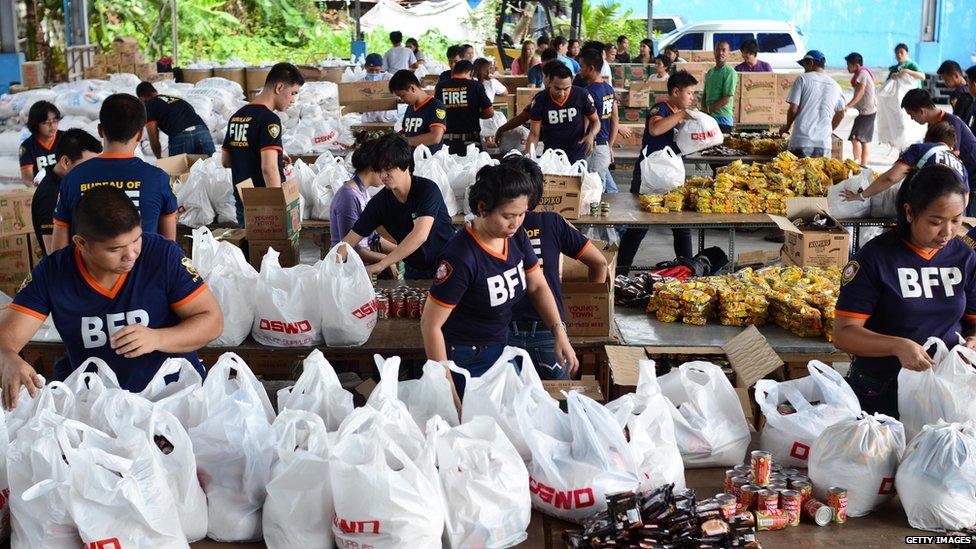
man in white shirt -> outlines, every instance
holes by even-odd
[[[401,31],[394,31],[389,35],[392,46],[383,56],[383,69],[388,73],[392,74],[399,70],[404,70],[409,69],[418,63],[413,50],[402,45],[403,38]]]
[[[844,117],[845,107],[842,91],[838,83],[824,72],[825,57],[819,50],[810,50],[798,63],[806,70],[794,83],[787,98],[789,106],[786,125],[780,130],[786,134],[792,128],[788,147],[791,152],[799,157],[827,157],[831,149],[831,136]]]

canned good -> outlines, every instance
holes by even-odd
[[[758,494],[761,489],[760,487],[753,485],[746,485],[741,488],[738,499],[739,503],[744,505],[751,510],[755,510],[758,505]]]
[[[788,489],[789,488],[786,482],[771,482],[768,488],[777,492],[784,489]]]
[[[779,492],[779,497],[780,507],[789,514],[789,526],[799,526],[800,518],[802,503],[802,497],[800,493],[794,490],[784,490]]]
[[[827,506],[831,508],[833,516],[833,523],[842,524],[847,521],[847,489],[840,487],[830,487],[827,491],[826,502]]]
[[[779,473],[774,472],[770,474],[769,481],[771,483],[787,483],[789,478]]]
[[[758,497],[756,508],[760,511],[766,511],[773,512],[779,510],[779,496],[778,492],[768,489],[760,490],[757,495]]]
[[[780,473],[781,467],[778,463],[775,462],[774,461],[770,467],[771,473],[775,475]]]
[[[833,513],[830,507],[815,499],[811,498],[802,504],[802,510],[804,515],[813,520],[813,522],[819,526],[825,526],[831,522]]]
[[[790,484],[789,488],[800,493],[802,500],[802,504],[809,500],[812,496],[812,484],[808,481],[795,481]]]
[[[770,481],[770,476],[772,472],[771,467],[773,466],[771,453],[760,450],[751,452],[751,459],[753,474],[753,483],[759,486],[767,486]]]
[[[780,510],[774,512],[764,511],[759,511],[755,512],[755,523],[756,529],[760,531],[775,530],[781,530],[787,528],[789,524],[789,518],[787,512]]]
[[[792,405],[788,403],[782,403],[777,406],[777,412],[781,415],[788,415],[796,413],[796,409]]]
[[[783,468],[778,472],[782,475],[786,477],[790,477],[799,476],[799,471],[794,468]]]
[[[601,204],[598,202],[591,202],[590,205],[590,215],[594,217],[598,216],[600,212]]]
[[[732,480],[737,476],[737,472],[733,469],[725,470],[724,487],[724,494],[732,494],[734,490]]]
[[[391,312],[390,316],[394,318],[408,318],[406,299],[404,295],[399,293],[392,294],[390,304],[391,308]]]
[[[376,303],[377,315],[378,319],[385,319],[389,317],[389,300],[385,295],[381,294],[377,294],[376,299]]]
[[[715,497],[715,500],[720,504],[720,508],[726,521],[731,521],[733,516],[737,513],[737,509],[738,503],[737,498],[733,495],[727,493],[725,494],[720,494]]]
[[[732,478],[732,490],[731,494],[738,498],[741,493],[741,489],[745,486],[750,484],[750,479],[746,477],[741,476]]]
[[[604,217],[605,217],[609,216],[610,210],[610,206],[608,202],[601,202],[600,205],[600,215]]]
[[[421,311],[420,300],[418,296],[412,295],[407,298],[407,302],[408,318],[419,319],[421,315]]]
[[[808,476],[800,474],[796,475],[792,475],[788,477],[788,480],[790,484],[791,484],[796,481],[805,482],[810,482],[810,480]]]

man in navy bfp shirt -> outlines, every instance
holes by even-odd
[[[389,88],[402,101],[408,105],[403,119],[401,131],[411,146],[426,145],[432,153],[437,152],[441,147],[444,134],[446,130],[446,111],[443,104],[438,100],[424,91],[414,73],[409,70],[402,70],[394,74],[390,81]]]
[[[277,63],[268,73],[264,87],[261,92],[252,102],[238,110],[230,119],[223,145],[222,158],[223,167],[231,169],[238,223],[240,227],[244,227],[244,216],[243,203],[236,188],[237,184],[249,179],[255,188],[280,187],[285,178],[281,120],[273,111],[285,111],[290,107],[305,81],[298,68],[289,63]]]
[[[480,120],[493,118],[493,107],[481,82],[472,79],[473,63],[463,59],[454,64],[450,79],[439,81],[435,89],[435,96],[444,106],[447,112],[447,129],[443,139],[452,154],[464,154],[469,143],[480,145]]]
[[[159,131],[168,136],[168,157],[180,154],[193,154],[212,155],[215,151],[213,140],[208,127],[189,103],[177,97],[160,95],[150,82],[141,82],[137,87],[137,96],[146,104],[147,120],[146,128],[152,150],[157,158],[162,158]]]
[[[381,227],[398,245],[381,260],[366,267],[370,274],[379,273],[403,259],[406,266],[405,279],[433,279],[436,261],[444,245],[455,232],[443,198],[436,184],[432,181],[412,175],[413,153],[410,146],[400,134],[386,134],[376,140],[374,147],[375,152],[371,167],[372,171],[378,174],[384,186],[366,205],[352,229],[342,240],[354,248],[365,238]]]
[[[139,145],[146,120],[145,106],[136,97],[128,94],[114,94],[105,99],[100,109],[98,130],[105,143],[103,154],[80,165],[65,176],[60,185],[60,194],[54,216],[54,227],[52,237],[52,251],[68,246],[69,238],[73,233],[73,212],[83,194],[100,186],[112,186],[124,191],[140,211],[143,233],[156,234],[170,240],[176,240],[176,217],[178,205],[167,173],[134,156],[135,149]]]
[[[26,279],[0,323],[0,384],[5,408],[12,409],[23,385],[33,397],[41,385],[34,369],[17,355],[50,315],[64,343],[72,368],[78,368],[87,358],[95,357],[104,360],[116,375],[122,388],[134,392],[142,391],[167,358],[186,358],[203,374],[203,369],[194,352],[221,334],[223,319],[219,305],[200,275],[174,242],[142,232],[138,211],[122,191],[109,185],[89,190],[81,199],[75,211],[75,224],[77,231],[68,247],[55,252],[39,264]]]
[[[565,67],[554,67],[551,72],[548,94],[540,94],[533,100],[530,112],[530,134],[525,143],[526,150],[541,139],[547,149],[562,149],[572,162],[584,159],[592,152],[597,134],[600,132],[601,126],[592,97],[585,89],[572,86],[572,73]]]

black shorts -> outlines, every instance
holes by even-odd
[[[876,113],[870,114],[858,114],[854,120],[849,140],[854,141],[858,141],[862,143],[867,143],[873,141]]]

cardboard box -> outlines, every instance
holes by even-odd
[[[630,63],[632,64],[622,64],[612,63],[610,65],[613,81],[619,84],[633,81],[644,82],[653,72],[653,65],[649,67],[642,64]]]
[[[538,211],[553,211],[559,213],[566,219],[578,219],[582,209],[582,195],[581,190],[582,176],[543,174],[544,182],[544,189],[542,198],[537,208]]]
[[[705,75],[708,70],[714,67],[714,62],[680,62],[674,64],[676,72],[677,71],[683,70],[690,73],[699,83],[691,89],[698,90],[704,90],[704,85]]]
[[[652,91],[645,83],[632,83],[627,91],[623,96],[621,100],[622,106],[630,108],[650,108]]]
[[[32,264],[31,259],[31,251],[28,234],[0,237],[0,290],[11,296],[16,292],[30,273]]]
[[[540,88],[526,87],[516,89],[516,96],[515,109],[517,113],[521,113],[524,108],[526,108],[535,96],[537,94],[543,90]]]
[[[107,65],[106,60],[106,55],[103,53],[95,53],[92,58],[92,66],[104,69]]]
[[[248,250],[249,262],[255,269],[260,270],[261,262],[270,247],[279,253],[279,262],[281,266],[286,268],[295,266],[300,263],[300,234],[296,233],[291,239],[274,239],[268,240],[248,238]]]
[[[30,252],[31,266],[32,269],[38,265],[43,258],[44,255],[42,245],[35,233],[28,235],[28,244]]]
[[[117,67],[121,62],[121,54],[116,51],[115,51],[104,54],[105,64],[106,67]]]
[[[193,164],[208,157],[207,155],[185,154],[186,153],[162,158],[157,160],[157,166],[171,176],[171,184],[177,181],[185,181]]]
[[[161,73],[156,73],[150,76],[147,80],[151,82],[158,82],[170,80],[174,80],[176,75],[172,72],[163,72]]]
[[[606,402],[606,398],[601,388],[599,381],[593,376],[583,376],[578,380],[558,380],[542,381],[543,387],[551,397],[560,402],[560,406],[564,411],[566,408],[566,394],[574,390],[589,398],[601,403]]]
[[[639,150],[641,145],[644,128],[644,123],[621,123],[618,127],[618,136],[616,142],[617,147],[624,150]],[[624,127],[630,130],[632,136],[628,139],[626,139],[621,135],[619,135],[619,128]]]
[[[632,108],[626,107],[619,109],[619,119],[621,123],[640,123],[645,122],[649,115],[650,107],[638,108]]]
[[[113,51],[120,53],[136,53],[140,49],[138,41],[132,37],[116,37],[113,42]]]
[[[389,81],[363,81],[362,82],[342,83],[338,84],[338,93],[339,103],[345,113],[396,110],[397,97],[389,91]]]
[[[742,98],[762,98],[775,99],[778,94],[778,75],[775,73],[751,73],[745,72],[739,74],[739,92]]]
[[[143,63],[135,66],[135,72],[136,76],[142,80],[146,80],[157,72],[155,64],[151,63]]]
[[[838,136],[835,134],[831,134],[831,158],[841,161],[843,161],[843,145],[844,141]]]
[[[753,326],[749,326],[732,339],[719,347],[690,347],[678,346],[644,347],[605,346],[608,362],[606,387],[609,398],[613,399],[636,390],[639,372],[638,364],[640,360],[652,359],[656,356],[680,354],[709,355],[727,359],[735,374],[734,386],[743,389],[749,389],[759,380],[772,373],[784,364],[762,334]]]
[[[216,228],[212,230],[213,237],[218,241],[225,241],[243,250],[246,240],[246,230],[234,228]],[[192,231],[184,234],[178,234],[178,241],[186,257],[192,258],[192,243],[193,245]]]
[[[495,78],[505,86],[509,94],[516,94],[519,88],[523,88],[528,86],[528,82],[527,75],[496,75]]]
[[[783,112],[775,98],[742,98],[737,100],[737,109],[736,122],[739,124],[765,124],[772,125],[785,123],[785,117],[780,122],[780,114]]]
[[[616,262],[618,246],[594,240],[592,244],[598,247],[608,261],[608,276],[604,282],[593,283],[588,280],[588,269],[584,264],[574,259],[561,256],[561,286],[564,308],[566,313],[567,333],[571,336],[591,336],[598,337],[609,336],[612,330],[614,302],[613,296]]]
[[[850,234],[832,217],[827,212],[827,198],[793,198],[787,200],[787,217],[770,215],[770,217],[778,227],[784,230],[786,239],[781,251],[781,257],[784,265],[813,266],[825,268],[832,267],[842,268],[849,261],[850,241]],[[828,227],[821,229],[799,229],[792,222],[797,219],[811,220],[817,214],[828,218]]]
[[[83,70],[83,75],[85,79],[106,79],[107,73],[104,67],[88,67]]]
[[[679,52],[679,56],[683,59],[689,62],[706,62],[714,64],[715,59],[713,50],[683,50]],[[731,51],[727,59],[727,63],[736,65],[744,61],[741,51]]]
[[[249,179],[237,185],[244,207],[245,225],[249,241],[289,240],[300,232],[301,226],[299,219],[300,200],[298,184],[295,180],[287,180],[279,188],[255,188]]]
[[[26,235],[34,232],[32,221],[31,211],[34,189],[19,189],[0,192],[0,235],[6,236],[13,235]]]
[[[21,84],[28,88],[36,88],[42,86],[45,82],[44,65],[43,61],[30,61],[21,64]]]
[[[426,87],[427,86],[435,86],[439,81],[439,74],[429,74],[424,76],[421,80],[421,85]]]
[[[783,74],[777,73],[777,97],[781,102],[785,102],[794,83],[798,76],[796,73],[790,74]]]
[[[345,67],[338,66],[336,67],[321,67],[307,64],[298,66],[299,70],[306,81],[323,81],[332,82],[337,84],[341,82]]]

